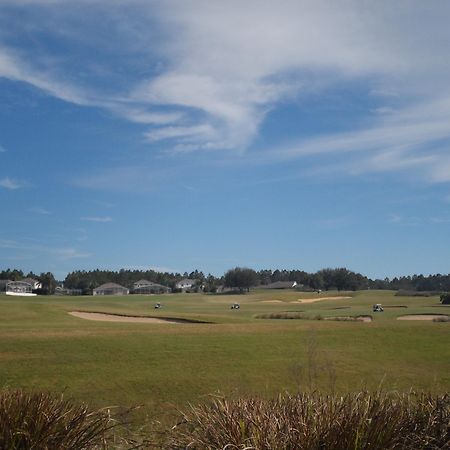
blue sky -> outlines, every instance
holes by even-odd
[[[312,272],[324,267],[346,267],[373,277],[450,272],[448,253],[450,246],[450,65],[450,4],[446,2],[400,1],[287,1],[283,2],[229,1],[0,0],[0,268],[15,267],[37,272],[52,271],[59,278],[76,269],[152,268],[182,272],[197,269],[219,275],[235,265],[263,268],[297,268]]]

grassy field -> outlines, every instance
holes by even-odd
[[[45,297],[25,298],[0,296],[0,386],[61,392],[95,406],[130,406],[143,405],[137,414],[140,422],[158,420],[169,423],[177,412],[191,403],[198,403],[218,392],[231,396],[254,394],[269,397],[281,392],[319,388],[323,391],[345,392],[365,388],[376,388],[382,381],[384,389],[406,391],[412,388],[439,393],[448,392],[450,384],[450,323],[437,323],[430,321],[397,321],[397,316],[422,313],[450,314],[450,307],[440,305],[437,297],[397,297],[390,291],[332,292],[322,293],[322,297],[347,296],[352,298],[325,300],[314,303],[299,303],[298,299],[319,296],[311,293],[260,290],[239,296],[183,294],[156,296],[98,297]],[[213,322],[209,324],[149,324],[88,321],[68,315],[69,311],[89,311],[192,319]],[[259,314],[301,312],[305,320],[257,319]],[[367,314],[374,316],[372,323],[320,320],[332,316],[354,316]],[[371,306],[381,302],[386,308],[384,313],[372,313]],[[241,310],[229,309],[236,300],[241,304]],[[163,306],[159,311],[152,307],[158,300]]]

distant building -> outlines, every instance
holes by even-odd
[[[196,285],[197,281],[198,280],[189,279],[185,278],[176,283],[175,286],[176,289],[180,289],[184,292],[189,290],[193,288]]]
[[[301,287],[302,285],[298,285],[296,281],[278,281],[265,285],[258,286],[261,288],[266,289],[289,289]]]
[[[65,288],[61,286],[59,286],[55,288],[55,295],[70,295],[74,296],[78,295],[82,295],[83,292],[82,289],[73,289]]]
[[[128,295],[129,293],[129,289],[115,283],[106,283],[102,285],[93,290],[93,295]]]
[[[23,281],[11,281],[6,284],[6,295],[17,296],[36,296],[36,293],[33,293],[33,285],[32,284],[22,280]]]
[[[146,280],[139,280],[133,284],[132,294],[161,294],[168,293],[172,290],[166,286],[159,284]]]
[[[21,280],[21,282],[24,282],[29,284],[32,286],[32,290],[41,289],[42,289],[42,283],[39,281],[32,278],[26,278]]]

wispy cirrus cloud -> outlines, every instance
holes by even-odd
[[[446,18],[450,12],[450,5],[442,3],[429,9],[422,1],[400,2],[381,1],[370,6],[351,0],[342,5],[319,0],[315,2],[285,1],[282,7],[275,3],[258,1],[205,3],[193,0],[181,2],[107,2],[98,0],[92,3],[95,10],[108,18],[108,41],[98,38],[98,24],[87,24],[79,31],[85,15],[78,2],[66,1],[63,8],[57,8],[52,1],[34,2],[36,16],[6,16],[3,21],[12,29],[16,17],[17,27],[28,26],[32,36],[48,33],[59,37],[63,47],[75,43],[89,49],[90,42],[95,42],[95,62],[84,53],[80,53],[87,76],[80,80],[72,76],[71,63],[63,53],[50,56],[42,46],[37,54],[16,47],[6,30],[0,49],[0,76],[30,84],[50,95],[81,106],[95,106],[147,127],[143,134],[149,145],[163,143],[175,151],[222,150],[243,152],[253,145],[271,111],[286,103],[295,104],[312,93],[321,93],[326,103],[328,87],[361,82],[367,83],[366,95],[380,103],[367,109],[376,112],[363,130],[305,139],[298,136],[299,143],[290,148],[281,140],[271,158],[263,155],[267,164],[333,152],[347,158],[349,173],[368,170],[387,171],[422,170],[429,181],[437,182],[450,181],[450,163],[445,153],[450,138],[448,105],[450,68],[447,63],[449,29]],[[353,162],[351,153],[356,151],[367,154]],[[102,54],[114,54],[113,63],[101,58]],[[9,2],[19,8],[29,2]],[[431,106],[438,106],[442,113],[439,117]]]
[[[148,192],[153,191],[167,185],[179,171],[175,167],[165,168],[158,170],[140,165],[141,166],[127,166],[107,168],[87,174],[83,176],[79,176],[71,181],[73,185],[83,188],[103,190],[108,191],[131,192]],[[120,179],[120,183],[116,182]]]
[[[93,253],[84,252],[74,248],[69,247],[67,248],[59,248],[51,249],[50,252],[51,253],[61,260],[68,260],[82,258],[87,258],[93,255],[91,254]]]
[[[18,259],[27,258],[33,258],[45,254],[54,256],[61,260],[65,260],[90,257],[93,254],[71,247],[58,247],[46,246],[39,244],[31,243],[26,240],[20,240],[0,239],[0,248],[11,250],[20,253],[16,253],[11,257]]]
[[[80,220],[91,222],[102,223],[106,223],[111,222],[114,220],[109,216],[84,216],[86,217],[81,217]]]
[[[411,226],[442,225],[446,225],[450,223],[450,216],[443,217],[437,216],[428,217],[412,216],[407,216],[396,214],[391,214],[388,219],[388,223],[390,223],[405,226]]]
[[[401,110],[373,122],[370,127],[348,132],[334,133],[302,140],[260,153],[257,158],[259,162],[273,163],[315,156],[331,156],[329,161],[321,159],[320,166],[310,173],[331,172],[335,171],[347,175],[371,172],[388,172],[415,171],[421,178],[430,182],[450,182],[450,159],[448,155],[450,144],[450,97],[423,103],[414,107]],[[336,162],[334,157],[339,155],[340,159]]]
[[[44,208],[36,206],[28,209],[28,211],[39,215],[51,215],[52,213],[48,210]]]
[[[15,190],[27,187],[28,183],[25,182],[20,180],[8,177],[3,177],[5,178],[0,179],[0,187],[2,187],[9,190]]]

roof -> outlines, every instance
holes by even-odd
[[[37,280],[32,278],[25,278],[19,281],[25,282],[31,284],[39,283],[41,282]]]
[[[115,283],[109,282],[108,282],[94,289],[95,290],[112,289],[112,288],[127,289],[125,287]]]
[[[157,283],[143,279],[138,281],[137,281],[132,284],[135,285],[147,285],[145,286],[157,285]]]
[[[186,279],[183,279],[177,282],[177,284],[187,284],[191,283],[192,284],[196,283],[197,280],[185,278]]]
[[[293,285],[297,285],[296,281],[278,281],[265,285],[261,286],[261,288],[272,289],[282,289],[291,288],[295,286]]]
[[[134,289],[139,289],[148,287],[161,288],[170,290],[167,286],[152,282],[145,282],[145,280],[141,280],[141,281],[134,283]]]

